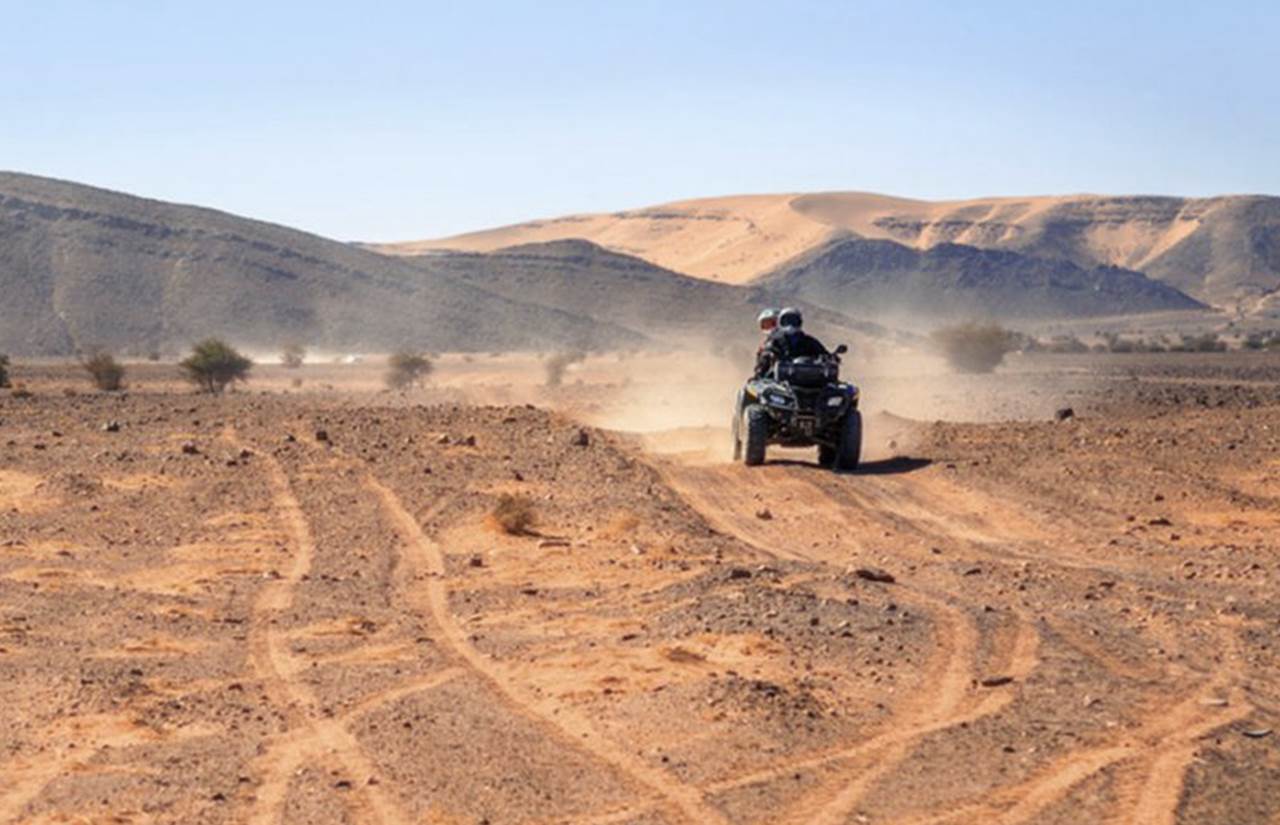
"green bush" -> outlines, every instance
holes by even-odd
[[[930,336],[931,344],[956,371],[966,373],[991,373],[1003,360],[1005,355],[1017,348],[1018,335],[994,323],[969,322],[937,329]]]
[[[125,371],[124,366],[117,362],[111,354],[104,352],[96,352],[89,357],[81,361],[82,366],[88,374],[92,382],[99,390],[111,392],[122,390]]]
[[[210,338],[195,344],[192,350],[192,354],[179,363],[188,378],[202,390],[211,393],[222,393],[230,383],[245,380],[253,364],[252,360],[244,356],[227,343],[217,338]]]
[[[384,379],[387,386],[392,389],[401,389],[418,384],[432,371],[433,365],[425,354],[414,352],[403,351],[392,354],[388,361],[388,370]]]

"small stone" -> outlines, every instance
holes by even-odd
[[[744,568],[736,567],[730,570],[728,577],[732,580],[749,579],[752,575],[751,571]]]
[[[484,566],[484,562],[482,557],[478,555],[472,555],[469,560],[469,565],[474,568],[480,568]]]
[[[888,572],[879,568],[869,567],[860,567],[855,570],[855,575],[859,578],[869,581],[889,584],[897,582],[895,577]]]
[[[1061,422],[1073,418],[1075,415],[1074,409],[1070,407],[1064,407],[1056,410],[1054,414],[1055,420]]]
[[[981,686],[990,688],[1011,684],[1014,680],[1012,676],[1003,675],[984,678],[979,683]]]
[[[112,420],[107,422],[102,425],[101,430],[104,432],[109,432],[114,433],[120,431],[121,427],[120,422]]]
[[[330,437],[326,429],[317,429],[314,434],[314,438],[317,442],[326,443],[330,443]]]
[[[766,521],[773,519],[773,515],[768,508],[759,509],[755,514],[756,518]]]
[[[191,442],[184,442],[181,447],[181,452],[186,455],[197,455],[201,452],[195,443]]]
[[[571,446],[586,447],[590,445],[590,435],[586,429],[580,429],[575,432],[570,441]]]

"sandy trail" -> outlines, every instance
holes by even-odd
[[[1067,542],[1053,532],[1044,515],[975,490],[961,490],[933,471],[839,477],[791,460],[754,470],[728,465],[695,466],[668,458],[660,465],[664,478],[715,527],[777,558],[801,559],[845,568],[859,560],[889,558],[875,539],[889,536],[896,563],[942,556],[1009,567],[1032,560],[1074,574],[1114,577],[1133,573],[1134,567],[1096,561],[1073,548],[1090,540],[1078,533]],[[1018,610],[1018,633],[1002,671],[1009,685],[983,697],[973,692],[981,673],[976,659],[980,634],[970,617],[984,608],[952,577],[918,569],[915,577],[928,584],[898,585],[900,597],[933,620],[935,654],[928,671],[929,691],[895,706],[890,730],[844,750],[791,762],[741,780],[748,782],[786,774],[800,766],[837,762],[850,778],[804,800],[776,822],[846,823],[880,779],[911,759],[918,739],[958,729],[1007,710],[1039,665],[1040,632],[1026,610]],[[1115,822],[1174,823],[1186,770],[1202,738],[1246,717],[1255,709],[1236,691],[1224,707],[1207,707],[1205,701],[1229,691],[1244,675],[1234,659],[1212,680],[1174,708],[1145,711],[1139,729],[1119,731],[1102,744],[1070,751],[1028,782],[984,796],[983,802],[928,815],[913,814],[903,822],[1029,822],[1090,777],[1123,762],[1145,766],[1136,790],[1119,801]],[[1066,642],[1122,679],[1151,682],[1159,672],[1120,660],[1063,619],[1052,622]],[[1178,640],[1160,635],[1161,643],[1175,646]],[[1218,629],[1226,645],[1234,635]]]

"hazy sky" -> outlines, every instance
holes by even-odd
[[[1204,194],[1280,191],[1280,4],[1273,2],[781,2],[348,2],[161,2],[157,0],[0,0],[0,168],[65,178],[163,199],[206,205],[346,239],[417,239],[563,213],[614,210],[682,198],[732,193],[853,189],[929,198],[1078,192]]]

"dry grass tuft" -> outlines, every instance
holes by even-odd
[[[536,519],[534,503],[529,497],[521,495],[502,494],[492,510],[489,517],[493,525],[506,534],[520,536],[532,534]]]

